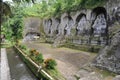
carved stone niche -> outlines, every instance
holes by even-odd
[[[71,34],[71,30],[74,23],[72,17],[68,15],[66,18],[67,18],[67,22],[64,28],[64,35],[70,36],[69,35]]]
[[[71,34],[71,30],[74,24],[74,22],[71,16],[67,14],[61,17],[61,25],[60,23],[59,33],[62,35],[66,35],[67,36]]]
[[[77,23],[76,30],[76,35],[81,36],[79,35],[83,36],[81,35],[85,35],[89,34],[89,30],[87,22],[86,15],[83,13],[82,13],[79,15],[78,16],[76,19],[76,25]]]
[[[51,32],[51,30],[52,20],[50,19],[46,20],[45,19],[43,24],[44,26],[44,32],[47,34],[45,35],[49,35]]]
[[[107,25],[104,14],[99,14],[96,18],[92,27],[94,31],[93,32],[94,36],[104,36],[106,32],[107,26]]]
[[[50,31],[51,29],[51,34],[50,32],[51,36],[55,36],[55,35],[59,34],[59,27],[61,20],[58,18],[52,18],[52,23]]]
[[[98,7],[94,8],[91,14],[91,22],[93,23],[91,23],[93,31],[92,31],[94,36],[96,37],[99,36],[97,37],[102,36],[106,36],[107,30],[107,24],[106,20],[107,14],[106,9],[103,7]]]

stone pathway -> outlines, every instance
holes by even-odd
[[[78,72],[81,67],[91,61],[94,57],[94,54],[92,57],[90,53],[77,50],[75,50],[67,48],[61,47],[63,48],[55,48],[51,47],[51,46],[50,44],[40,43],[34,43],[30,42],[32,43],[22,43],[28,46],[29,48],[33,48],[38,50],[39,52],[43,54],[44,58],[44,59],[51,58],[55,59],[57,62],[57,67],[61,74],[68,80],[76,80],[76,78],[74,76],[76,72]]]
[[[6,49],[5,48],[1,48],[1,60],[0,64],[1,62],[0,67],[0,80],[11,80],[10,77],[10,72],[9,68],[8,63],[6,52]]]

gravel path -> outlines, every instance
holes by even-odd
[[[56,60],[58,65],[57,66],[58,69],[64,77],[68,80],[76,80],[74,76],[74,75],[81,67],[89,62],[93,59],[93,56],[90,55],[90,53],[77,50],[70,49],[66,48],[52,48],[50,44],[40,43],[23,43],[26,44],[29,48],[33,48],[39,50],[39,53],[40,51],[43,55],[45,59],[48,58],[52,58]]]

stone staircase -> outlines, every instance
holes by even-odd
[[[102,73],[98,71],[97,73],[95,69],[94,71],[94,67],[93,69],[92,64],[90,67],[90,63],[86,65],[81,68],[74,76],[76,79],[73,80],[120,80],[120,75],[115,74],[117,75],[113,77],[114,76],[106,76],[105,78],[105,73],[102,74]]]
[[[91,68],[90,63],[89,63],[85,65],[75,74],[76,80],[104,80],[102,75],[94,71],[94,69],[92,69],[92,66]]]
[[[100,75],[95,72],[90,72],[92,73],[89,73],[80,78],[79,80],[103,80],[101,75]]]

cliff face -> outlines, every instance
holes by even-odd
[[[119,26],[119,31],[115,33],[116,34],[112,37],[111,42],[112,43],[108,46],[107,46],[100,51],[98,56],[97,57],[94,61],[93,64],[98,67],[109,70],[110,71],[120,74],[120,28]]]
[[[99,67],[103,69],[106,69],[113,72],[120,74],[120,8],[119,4],[120,6],[120,1],[116,0],[115,1],[109,0],[108,4],[107,2],[107,6],[106,8],[108,12],[108,28],[109,34],[108,32],[109,36],[109,45],[107,45],[102,49],[100,50],[99,54],[93,62],[94,66]]]
[[[40,30],[40,26],[42,21],[38,18],[34,17],[28,17],[30,18],[26,18],[24,21],[24,26],[25,24],[23,33],[24,41],[33,40],[34,38],[34,36],[40,36],[40,32],[41,34]]]
[[[53,18],[52,18],[51,22],[51,26],[44,26],[47,28],[43,30],[47,31],[48,28],[50,32],[49,34],[45,33],[47,34],[54,37],[55,35],[57,37],[54,42],[55,43],[60,41],[64,39],[65,39],[65,37],[70,37],[68,36],[72,37],[72,43],[77,44],[83,44],[98,45],[102,45],[106,46],[104,48],[100,50],[99,54],[93,62],[93,65],[100,68],[109,70],[110,71],[120,74],[120,6],[119,8],[120,1],[116,1],[112,3],[110,3],[110,1],[104,6],[106,7],[99,7],[92,9],[94,10],[88,10],[90,9],[83,10],[76,12],[71,12],[70,14],[64,13],[59,20],[58,22],[57,19]],[[64,38],[59,36],[62,36],[60,35],[65,36]],[[108,43],[107,45],[105,44]],[[108,5],[109,4],[111,5]],[[55,20],[57,21],[54,21]],[[47,22],[46,23],[47,25]],[[54,35],[53,35],[54,32]]]
[[[67,13],[62,14],[60,18],[53,18],[45,20],[44,20],[43,24],[44,22],[44,30],[47,36],[55,37],[55,43],[59,39],[59,41],[62,41],[61,38],[58,37],[60,36],[64,36],[66,38],[70,38],[72,39],[71,43],[80,44],[86,44],[99,45],[97,44],[101,45],[105,45],[106,44],[107,36],[107,32],[106,32],[108,28],[107,27],[107,13],[105,8],[103,7],[97,7],[91,10],[87,9],[85,9],[75,12]]]

